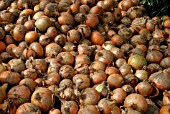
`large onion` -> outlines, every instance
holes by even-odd
[[[141,69],[145,66],[147,65],[147,61],[146,60],[143,56],[135,54],[135,55],[130,56],[128,60],[128,64],[132,65],[132,67],[134,67],[136,69]]]
[[[43,112],[48,112],[52,106],[53,105],[52,100],[52,91],[47,88],[43,87],[40,87],[36,89],[33,93],[31,97],[31,103],[32,103],[39,107],[42,111]]]
[[[170,68],[166,69],[162,70],[164,71],[159,71],[154,73],[150,75],[149,80],[154,83],[157,88],[164,91],[165,90],[169,90],[170,88]]]

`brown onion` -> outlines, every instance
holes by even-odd
[[[121,87],[123,83],[123,79],[121,74],[112,74],[108,76],[107,81],[108,84],[111,89],[113,89]]]
[[[131,65],[127,64],[124,64],[120,66],[119,69],[121,75],[124,76],[129,75],[127,74],[132,74],[133,73],[133,69],[132,69]]]
[[[87,14],[86,17],[85,24],[90,27],[93,28],[94,28],[99,24],[99,20],[96,14]]]
[[[19,83],[19,85],[24,85],[28,87],[31,91],[35,91],[34,90],[36,86],[36,83],[33,79],[29,78],[26,78],[22,79]]]
[[[91,42],[96,45],[102,45],[104,43],[105,39],[105,38],[101,33],[97,31],[93,31],[91,35]]]
[[[65,114],[68,113],[73,114],[77,114],[77,113],[79,109],[78,104],[74,101],[67,101],[63,102],[63,103],[61,107],[61,113]]]
[[[129,108],[129,107],[133,108],[133,109],[143,113],[145,113],[147,109],[148,105],[146,100],[142,95],[134,93],[133,93],[129,95],[125,98],[124,105],[124,107]]]
[[[16,114],[23,114],[32,113],[41,114],[41,111],[38,106],[35,105],[31,103],[27,102],[28,103],[25,103],[19,106],[16,111]]]
[[[146,60],[151,63],[160,63],[163,57],[163,55],[160,51],[154,50],[156,51],[149,51],[146,55]]]
[[[138,83],[136,87],[135,87],[137,91],[138,92],[140,92],[138,93],[144,96],[149,96],[153,91],[153,86],[149,83],[147,81],[143,81],[143,82]]]
[[[107,76],[105,72],[102,70],[98,70],[98,71],[90,73],[90,76],[91,84],[95,84],[93,85],[98,84],[106,80]]]
[[[115,100],[117,104],[122,104],[127,95],[127,93],[121,88],[117,88],[115,89],[111,92],[111,94],[110,99],[113,100]]]
[[[54,39],[57,35],[58,32],[56,28],[51,26],[52,27],[48,27],[46,34],[50,39]]]
[[[52,106],[53,105],[52,100],[52,91],[47,88],[42,87],[38,87],[33,93],[31,97],[31,103],[39,107],[42,111],[43,112],[48,112]]]
[[[101,50],[97,52],[95,56],[95,60],[101,61],[102,62],[106,64],[106,65],[110,65],[113,59],[113,53],[112,55],[111,51],[107,50]]]
[[[104,114],[121,114],[121,111],[119,107],[115,105],[115,102],[113,101],[108,100],[110,99],[104,98],[102,99],[98,102],[98,106],[100,110],[101,108],[101,113]]]
[[[17,72],[21,72],[25,70],[25,66],[24,62],[20,59],[12,59],[8,62],[9,68],[9,69],[14,71]]]
[[[90,77],[89,79],[88,75],[82,74],[77,74],[75,75],[74,75],[73,79],[72,79],[74,84],[75,84],[77,88],[78,86],[78,89],[82,90],[89,87],[90,85]]]
[[[13,35],[14,40],[19,41],[23,40],[23,39],[25,35],[27,30],[26,27],[20,24],[17,24],[13,30],[12,37]]]
[[[164,71],[159,71],[154,73],[150,75],[149,80],[154,83],[157,88],[161,90],[168,90],[170,87],[170,75],[169,77],[170,72],[169,74],[170,70],[169,68],[167,69],[162,70]]]
[[[166,57],[162,59],[160,63],[160,65],[164,68],[169,68],[170,66],[169,67],[170,63],[169,64],[170,60],[170,57]]]
[[[29,88],[23,85],[17,85],[13,87],[9,90],[7,95],[8,99],[12,99],[13,105],[15,105],[17,107],[22,104],[29,101],[31,96],[31,93]]]
[[[58,22],[62,25],[74,25],[75,21],[72,15],[68,12],[62,12],[58,18]]]
[[[27,43],[31,43],[37,40],[38,36],[38,33],[35,31],[31,31],[27,32],[25,36],[25,40]]]
[[[81,96],[79,97],[79,101],[81,104],[88,105],[95,105],[99,102],[100,98],[100,94],[97,92],[98,91],[92,88],[88,88],[90,87],[83,89],[81,92]]]
[[[52,43],[48,44],[45,48],[45,53],[46,57],[53,57],[58,55],[62,50],[60,46],[56,43]]]
[[[43,48],[40,43],[36,42],[34,42],[30,44],[29,48],[33,50],[34,51],[35,51],[37,57],[41,58],[42,56],[43,58],[44,52]]]

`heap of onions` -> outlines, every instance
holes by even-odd
[[[170,60],[170,16],[165,16],[161,18],[157,17],[150,17],[146,15],[146,11],[140,0],[49,0],[4,0],[0,2],[0,113],[15,114],[28,114],[26,113],[47,114],[149,114],[159,112],[161,114],[170,113]],[[155,107],[159,110],[154,110]]]

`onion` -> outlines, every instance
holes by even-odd
[[[101,113],[104,114],[121,114],[121,112],[120,108],[116,106],[114,101],[111,101],[106,98],[101,99],[98,103],[98,107],[101,108]]]
[[[48,112],[52,106],[53,105],[52,100],[52,91],[47,88],[42,87],[38,87],[33,93],[31,97],[31,103],[37,106],[41,109],[42,112]]]
[[[96,14],[87,14],[86,17],[85,24],[90,27],[93,28],[94,28],[99,24],[99,20]]]
[[[125,59],[124,58],[120,58],[116,60],[115,65],[119,68],[121,67],[119,66],[123,66],[122,65],[127,63]]]
[[[117,88],[115,89],[111,92],[111,94],[110,99],[113,100],[115,100],[117,104],[122,104],[127,95],[127,93],[121,88]]]
[[[93,31],[91,35],[91,42],[96,45],[102,45],[104,43],[105,39],[105,37],[98,31]]]
[[[170,70],[169,68],[167,69],[162,70],[164,71],[159,71],[154,73],[150,75],[149,80],[154,83],[157,88],[161,90],[169,90],[170,86],[170,75],[169,77],[170,72],[169,74]]]
[[[27,102],[28,103],[25,103],[19,106],[16,111],[16,114],[23,114],[32,113],[41,114],[41,111],[38,106],[35,105],[31,103]]]
[[[46,31],[47,29],[51,24],[50,19],[47,17],[43,16],[43,17],[37,19],[35,23],[35,26],[41,31]]]
[[[38,36],[38,33],[34,31],[31,31],[27,32],[25,36],[25,40],[27,43],[31,43],[37,40]]]
[[[40,43],[36,42],[34,42],[30,44],[29,48],[33,50],[34,51],[35,51],[37,57],[41,58],[42,56],[43,58],[44,52],[43,48]]]
[[[132,74],[133,73],[133,69],[132,69],[131,65],[127,64],[124,64],[120,66],[119,69],[120,72],[122,76],[126,76],[128,74]]]
[[[125,76],[124,77],[124,82],[127,84],[132,85],[130,86],[134,87],[138,84],[139,80],[134,74],[129,74]]]
[[[107,75],[115,74],[119,74],[119,69],[115,67],[111,66],[110,67],[106,67],[105,71]]]
[[[27,30],[25,26],[20,24],[17,24],[13,30],[12,37],[13,35],[14,40],[18,41],[22,41],[25,35]]]
[[[62,78],[72,79],[75,74],[75,72],[72,66],[68,65],[64,65],[60,67],[62,68],[59,69],[59,73]]]
[[[110,91],[108,86],[107,85],[105,81],[99,84],[94,85],[93,88],[99,92],[101,97],[105,97],[109,95],[108,94]]]
[[[147,63],[146,59],[142,56],[135,54],[137,55],[134,55],[130,56],[128,60],[128,64],[132,65],[132,67],[134,67],[136,69],[142,69],[145,65],[146,67]]]
[[[62,25],[74,25],[75,21],[73,16],[68,12],[64,12],[60,13],[60,16],[58,18],[58,22]]]
[[[46,35],[40,35],[39,39],[39,43],[44,47],[51,43],[51,42],[50,38]]]
[[[101,50],[97,52],[95,56],[95,60],[101,61],[102,62],[106,64],[106,65],[110,65],[113,59],[113,53],[112,55],[111,51],[107,50]]]
[[[112,48],[116,46],[115,45],[112,41],[106,41],[102,44],[102,48],[104,48],[106,50],[110,50],[110,52]]]
[[[31,96],[31,93],[29,88],[23,85],[17,85],[13,87],[8,91],[7,97],[8,99],[12,99],[13,105],[15,105],[17,107],[22,104],[29,101]]]
[[[73,79],[72,77],[73,82],[76,86],[77,88],[78,86],[78,89],[82,90],[89,87],[90,85],[90,77],[89,79],[88,75],[82,74],[78,74],[74,75]]]
[[[49,44],[45,47],[45,53],[46,57],[53,57],[59,54],[62,50],[62,48],[60,47],[61,46],[55,43],[51,43]]]
[[[3,83],[8,83],[10,85],[15,85],[19,84],[19,83],[21,79],[21,77],[19,73],[17,72],[7,71],[3,71],[0,75],[0,82]]]
[[[145,81],[138,83],[136,87],[135,86],[136,89],[139,93],[140,94],[144,96],[149,96],[153,91],[153,86],[149,83]]]
[[[148,79],[149,75],[149,73],[145,70],[136,70],[135,75],[139,80],[143,81],[147,79]]]
[[[100,98],[100,93],[96,92],[98,91],[92,88],[88,88],[90,87],[83,89],[81,92],[81,96],[79,97],[79,101],[81,104],[88,105],[95,105],[99,102]]]
[[[156,51],[149,51],[146,55],[146,60],[151,63],[160,63],[163,57],[163,55],[160,51],[154,50]]]
[[[69,52],[61,52],[57,55],[57,59],[61,65],[67,65],[65,64],[69,65],[73,65],[74,64],[74,60],[76,63],[77,59],[75,61],[74,56]],[[49,49],[49,51],[50,51],[50,50]],[[77,57],[77,56],[76,55],[76,57]]]
[[[148,105],[146,100],[142,95],[134,93],[133,93],[129,95],[125,98],[124,105],[125,108],[130,108],[131,106],[131,108],[140,112],[145,113],[147,109]]]
[[[123,79],[121,74],[112,74],[108,76],[107,81],[108,84],[111,89],[113,89],[121,87],[123,83]]]
[[[164,68],[169,68],[170,66],[170,62],[169,64],[170,60],[170,57],[166,57],[162,59],[160,63],[160,65]]]
[[[107,76],[105,72],[102,70],[98,70],[98,71],[91,73],[90,72],[90,76],[91,84],[95,84],[93,85],[97,84],[102,83],[100,82],[106,81]]]
[[[78,104],[74,101],[64,101],[61,107],[61,113],[64,114],[70,113],[71,114],[77,114],[77,113],[79,109]]]
[[[22,79],[19,83],[19,85],[24,85],[28,87],[31,91],[35,91],[34,90],[36,86],[36,82],[32,79],[29,78],[26,78]]]
[[[67,36],[67,41],[70,42],[74,43],[78,43],[80,39],[80,34],[78,30],[72,29],[68,31]]]
[[[67,41],[67,39],[65,34],[60,34],[58,35],[54,38],[54,42],[61,46],[66,45],[67,45],[66,39]],[[65,50],[65,47],[62,48]],[[71,43],[73,42],[68,42]],[[73,45],[74,45],[74,44],[73,43]]]
[[[121,88],[128,94],[126,95],[133,93],[134,93],[134,89],[131,85],[127,84],[125,86],[124,84]]]
[[[75,60],[75,65],[80,64],[88,64],[89,66],[90,62],[90,57],[84,54],[79,54],[81,55],[76,55]]]
[[[111,37],[111,41],[117,46],[122,46],[123,44],[123,37],[120,35],[114,35]]]
[[[1,35],[0,40],[1,40],[5,38],[5,30],[4,32],[5,27],[4,30],[1,26],[0,29],[0,37]]]

